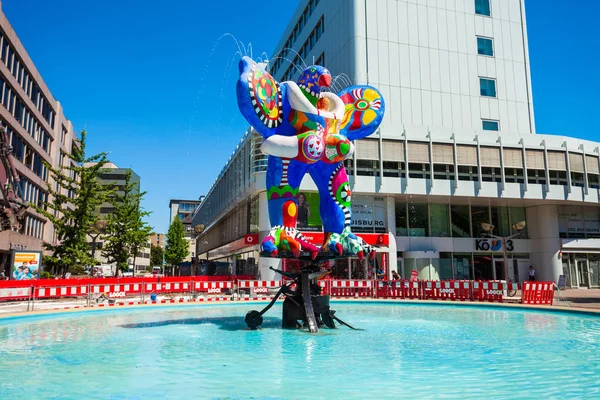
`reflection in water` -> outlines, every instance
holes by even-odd
[[[120,325],[123,328],[145,328],[162,327],[172,325],[193,325],[210,324],[217,325],[220,329],[230,331],[249,330],[247,327],[243,317],[206,317],[204,318],[197,318],[177,319],[136,323]],[[263,323],[261,328],[281,328],[281,319],[263,316]]]

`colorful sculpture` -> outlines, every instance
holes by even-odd
[[[305,69],[296,83],[291,81],[280,83],[250,58],[244,56],[239,64],[240,76],[237,86],[238,105],[245,118],[263,138],[261,149],[268,157],[266,180],[270,222],[272,227],[268,236],[263,240],[262,249],[276,257],[280,251],[290,251],[297,259],[302,251],[310,251],[313,260],[321,250],[340,254],[355,254],[362,259],[367,253],[371,258],[374,254],[373,249],[351,231],[351,192],[343,161],[352,156],[354,149],[351,141],[365,137],[375,132],[382,120],[385,109],[383,97],[375,88],[368,86],[353,86],[345,89],[337,95],[321,90],[330,86],[332,78],[330,72],[322,66],[311,66]],[[318,188],[320,197],[320,213],[326,240],[321,248],[312,244],[296,229],[298,206],[297,198],[301,181],[308,172]]]

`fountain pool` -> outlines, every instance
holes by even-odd
[[[600,397],[600,320],[599,316],[502,308],[388,303],[332,302],[340,317],[362,331],[324,329],[317,334],[280,329],[281,304],[266,314],[262,329],[254,332],[245,329],[244,314],[255,306],[251,304],[204,305],[105,310],[0,319],[0,399],[34,399],[38,398],[85,399],[125,398],[131,399],[209,398],[230,399],[247,398],[260,399],[441,398],[550,398]]]

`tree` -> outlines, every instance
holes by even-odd
[[[162,266],[164,258],[164,250],[161,248],[163,247],[151,245],[150,260],[150,266]]]
[[[128,269],[128,261],[131,256],[135,259],[139,250],[147,241],[151,229],[143,220],[144,217],[150,214],[141,208],[141,200],[147,192],[139,192],[139,186],[138,182],[131,182],[131,173],[128,172],[125,176],[125,184],[111,196],[110,202],[114,210],[108,214],[106,225],[104,232],[104,243],[102,255],[107,258],[109,263],[116,263],[118,270],[125,271]]]
[[[188,254],[189,247],[188,242],[185,238],[185,231],[184,226],[180,218],[176,216],[170,226],[167,235],[164,256],[165,260],[170,266],[178,266]]]
[[[54,226],[57,244],[46,242],[42,246],[51,253],[45,257],[46,265],[50,267],[54,273],[65,273],[69,271],[76,273],[83,271],[83,266],[96,264],[91,256],[87,236],[98,219],[97,209],[107,198],[110,193],[109,189],[99,184],[97,178],[103,167],[108,161],[104,152],[86,158],[86,131],[81,131],[79,138],[79,142],[73,146],[71,154],[61,151],[66,160],[65,164],[55,168],[44,161],[44,165],[50,172],[50,176],[56,183],[56,188],[48,181],[47,186],[50,201],[41,207],[31,204],[36,210],[47,218]]]

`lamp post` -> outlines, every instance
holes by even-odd
[[[512,235],[503,237],[501,236],[493,235],[491,232],[494,230],[495,226],[491,224],[485,223],[481,223],[481,228],[487,232],[488,236],[494,238],[502,240],[504,262],[503,260],[504,277],[506,282],[508,282],[508,258],[507,241],[513,238],[520,236],[521,232],[526,226],[526,221],[522,221],[510,226],[518,232]]]

